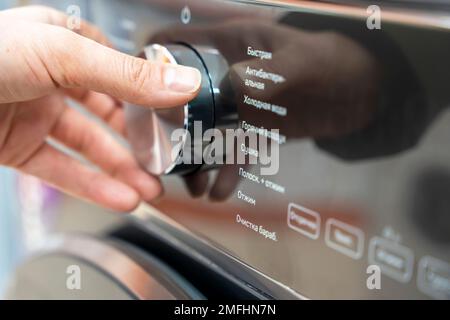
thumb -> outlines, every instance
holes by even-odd
[[[80,87],[110,95],[122,100],[135,104],[153,107],[170,107],[184,104],[195,97],[200,87],[201,81],[201,75],[199,71],[193,68],[162,63],[154,63],[146,60],[121,53],[75,33],[59,27],[49,26],[52,30],[48,34],[50,43],[46,45],[41,55],[53,80],[62,87]]]

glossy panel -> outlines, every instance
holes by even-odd
[[[174,1],[150,0],[145,1],[93,1],[91,7],[94,19],[124,51],[136,53],[150,41],[187,43],[193,46],[218,50],[230,67],[227,71],[218,112],[237,109],[237,116],[227,124],[249,130],[280,129],[280,135],[274,140],[279,146],[279,169],[275,175],[262,176],[259,165],[228,165],[184,177],[172,176],[163,178],[166,194],[156,207],[218,248],[309,298],[450,298],[449,266],[450,258],[450,115],[449,111],[450,37],[445,13],[435,16],[382,11],[381,30],[368,30],[365,9],[360,10],[298,2],[288,6],[225,1]],[[375,264],[382,270],[381,290],[367,288],[367,267]],[[110,10],[100,19],[95,18],[97,10]],[[245,145],[239,151],[249,152]]]
[[[301,7],[287,8],[216,1],[147,1],[149,16],[159,11],[159,19],[167,21],[167,25],[152,25],[150,20],[136,22],[139,27],[135,38],[164,42],[182,41],[193,46],[205,46],[216,49],[224,56],[230,66],[227,78],[232,88],[224,97],[224,107],[237,108],[239,118],[236,124],[243,129],[281,129],[276,142],[280,144],[279,170],[275,175],[261,176],[259,165],[229,165],[181,178],[177,176],[163,178],[166,194],[157,207],[174,219],[220,248],[260,271],[310,298],[404,298],[449,297],[448,271],[450,234],[450,202],[447,194],[450,189],[450,124],[448,82],[450,71],[450,33],[444,28],[421,27],[403,22],[383,21],[381,30],[368,30],[365,18],[321,14]],[[381,290],[369,290],[366,284],[368,265],[377,264],[382,271]],[[419,262],[426,255],[440,262],[432,269],[421,270],[428,264]],[[191,19],[183,19],[183,6],[187,3]]]

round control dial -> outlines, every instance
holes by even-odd
[[[134,153],[140,164],[149,172],[155,175],[192,172],[201,166],[202,153],[208,142],[204,142],[202,138],[205,131],[214,127],[214,99],[213,86],[207,70],[202,60],[197,52],[188,46],[180,44],[172,44],[164,46],[157,44],[151,44],[145,48],[140,56],[154,62],[177,64],[198,68],[202,75],[202,81],[200,91],[197,97],[186,105],[172,108],[152,108],[128,104],[124,107],[127,125],[127,135]],[[201,122],[201,132],[194,132],[194,121]],[[191,161],[181,161],[183,157]]]

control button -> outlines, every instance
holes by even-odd
[[[140,165],[153,175],[159,175],[175,173],[186,174],[197,170],[205,164],[203,155],[208,153],[208,148],[213,140],[203,140],[206,131],[213,128],[224,129],[237,126],[237,114],[235,104],[231,102],[229,97],[234,96],[230,93],[231,87],[228,78],[228,63],[218,51],[207,47],[193,47],[183,44],[169,44],[164,46],[157,44],[151,44],[145,48],[140,57],[156,62],[184,65],[198,69],[202,75],[200,90],[197,97],[184,106],[161,109],[125,104],[125,114],[128,139],[135,155]]]
[[[435,258],[429,256],[421,257],[418,267],[417,283],[419,290],[433,298],[438,299],[446,300],[450,299],[450,264]]]
[[[325,241],[328,246],[333,249],[354,259],[359,259],[362,257],[364,245],[364,235],[363,231],[355,227],[342,222],[335,219],[328,219],[326,223],[325,232]]]
[[[288,207],[287,223],[290,228],[309,238],[314,239],[318,239],[320,232],[321,219],[319,214],[316,212],[296,204],[290,203]]]
[[[375,237],[371,239],[369,246],[369,264],[378,265],[382,273],[397,281],[406,283],[406,282],[410,281],[413,271],[414,259],[414,254],[412,250],[404,246],[392,241],[378,237]]]
[[[172,108],[157,109],[127,104],[125,110],[128,137],[136,158],[146,170],[155,175],[169,174],[175,172],[186,172],[193,171],[201,165],[203,152],[209,142],[203,141],[203,133],[214,126],[214,100],[209,75],[202,61],[195,51],[189,47],[182,45],[172,45],[162,46],[155,43],[146,47],[140,56],[154,62],[187,65],[198,69],[202,74],[202,82],[200,92],[196,99],[183,106]],[[194,125],[196,121],[201,121],[200,132],[194,133]],[[180,129],[181,136],[174,137],[172,136],[176,129]],[[181,161],[183,156],[190,161],[186,163]]]

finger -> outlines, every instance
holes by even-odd
[[[69,97],[83,105],[88,110],[100,118],[112,128],[120,134],[125,135],[125,120],[123,108],[121,103],[115,99],[107,95],[89,90],[78,88],[72,88],[64,91]]]
[[[182,105],[195,97],[199,90],[201,79],[200,72],[194,68],[157,63],[153,63],[143,59],[130,56],[104,46],[65,29],[48,26],[47,39],[53,46],[38,45],[39,54],[54,82],[65,88],[78,87],[104,93],[135,104],[154,107],[172,107]]]
[[[95,26],[80,18],[73,26],[70,23],[73,18],[58,10],[49,7],[38,5],[33,5],[31,6],[27,6],[9,9],[0,12],[1,19],[19,19],[31,22],[37,22],[51,24],[62,27],[71,27],[71,30],[83,36],[91,39],[104,45],[111,46],[105,35]]]
[[[132,211],[139,203],[140,197],[134,189],[119,181],[103,173],[95,171],[83,165],[74,159],[64,154],[47,144],[43,144],[43,146],[30,158],[23,164],[17,168],[23,172],[37,177],[45,181],[51,185],[61,190],[74,196],[117,211]]]
[[[126,148],[121,145],[109,134],[99,126],[72,108],[67,107],[49,135],[70,148],[78,152],[90,161],[112,176],[137,190],[144,200],[149,201],[158,196],[161,192],[161,187],[158,179],[144,172],[138,165]]]

